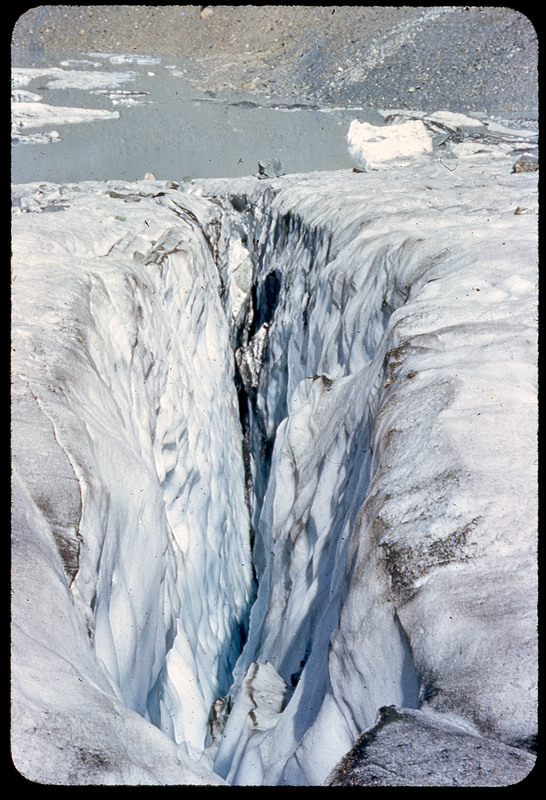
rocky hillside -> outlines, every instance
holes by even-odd
[[[15,24],[13,35],[14,52],[31,51],[38,57],[56,50],[138,52],[190,59],[200,86],[214,90],[232,88],[317,99],[332,104],[356,102],[374,107],[392,106],[433,111],[440,107],[455,111],[482,111],[520,114],[537,112],[537,37],[532,21],[511,8],[449,6],[427,7],[238,5],[234,6],[38,6],[23,14]]]

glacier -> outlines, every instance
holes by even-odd
[[[17,184],[12,190],[12,756],[18,771],[34,782],[61,785],[345,785],[504,785],[518,782],[533,770],[537,719],[537,171],[513,166],[537,147],[533,130],[514,124],[476,128],[443,115],[419,116],[419,137],[427,129],[430,145],[362,163],[357,170],[236,178]],[[409,112],[386,114],[389,133],[407,122]]]

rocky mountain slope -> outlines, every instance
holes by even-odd
[[[39,55],[59,50],[143,53],[187,58],[193,67],[195,80],[201,88],[215,90],[231,88],[318,100],[334,104],[361,104],[376,107],[400,107],[433,111],[439,108],[470,112],[537,113],[537,35],[530,18],[510,8],[450,6],[211,6],[99,6],[37,6],[19,18],[13,30],[14,48]]]

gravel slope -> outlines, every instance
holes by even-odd
[[[20,16],[13,27],[14,63],[40,58],[58,50],[136,52],[188,59],[194,68],[195,83],[204,90],[238,89],[311,99],[334,105],[356,103],[374,107],[395,106],[425,110],[480,111],[509,114],[536,114],[538,102],[537,35],[531,19],[514,9],[497,7],[433,6],[231,6],[37,6]]]

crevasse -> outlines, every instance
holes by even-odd
[[[220,301],[219,278],[206,238],[194,221],[181,219],[175,227],[169,226],[133,265],[130,274],[95,277],[85,301],[88,306],[85,350],[82,359],[92,376],[78,401],[92,456],[81,463],[97,477],[82,481],[86,489],[80,526],[83,544],[73,591],[88,614],[95,650],[128,706],[158,725],[194,758],[201,756],[206,741],[209,709],[214,699],[229,688],[232,667],[244,640],[253,587],[248,515],[240,456],[240,436],[229,344],[229,331]]]
[[[225,195],[223,213],[204,225],[190,209],[172,206],[180,221],[165,230],[133,263],[131,275],[94,277],[87,294],[86,368],[92,372],[92,391],[80,399],[79,413],[85,420],[100,486],[87,481],[80,528],[83,544],[73,592],[87,610],[95,649],[127,705],[160,727],[195,759],[201,758],[230,780],[249,780],[233,748],[241,749],[247,734],[238,730],[236,709],[229,717],[221,738],[211,738],[211,706],[225,696],[224,710],[233,708],[237,687],[254,663],[271,665],[282,689],[279,710],[287,719],[298,708],[294,748],[329,697],[328,643],[339,616],[347,546],[367,490],[371,461],[371,428],[382,385],[386,325],[393,309],[405,301],[406,291],[400,284],[399,251],[407,254],[411,242],[394,249],[373,239],[367,252],[359,249],[349,267],[346,248],[339,255],[331,225],[321,220],[310,226],[298,213],[275,206],[274,192],[266,191],[256,197]],[[417,702],[416,681],[399,628],[391,619],[397,689],[382,699],[408,706]],[[359,725],[372,724],[378,703],[372,702],[370,713]],[[129,245],[117,242],[109,257]]]
[[[228,783],[235,785],[321,785],[385,706],[416,710],[426,725],[437,725],[438,713],[474,741],[484,736],[510,747],[527,747],[535,732],[534,494],[532,462],[535,387],[533,370],[535,233],[531,214],[513,213],[513,207],[532,209],[535,176],[511,174],[509,157],[459,160],[453,173],[434,157],[392,171],[195,182],[183,190],[158,182],[22,188],[17,227],[16,382],[22,417],[14,465],[24,479],[19,502],[22,550],[41,548],[33,566],[16,571],[21,661],[14,683],[23,718],[17,729],[26,774],[67,782]],[[515,422],[509,449],[498,441],[507,417]],[[50,595],[62,611],[42,624]],[[27,662],[45,665],[31,680]],[[37,747],[26,745],[29,724]],[[516,531],[510,507],[519,509]]]
[[[236,666],[234,685],[227,706],[231,708],[215,760],[215,770],[234,783],[285,782],[307,783],[307,774],[291,764],[283,772],[263,762],[264,738],[283,715],[285,757],[287,761],[332,695],[328,674],[329,639],[339,620],[347,562],[347,549],[369,485],[374,418],[382,395],[387,344],[386,328],[392,312],[406,301],[409,288],[402,283],[404,261],[411,262],[415,243],[408,239],[393,246],[374,239],[361,248],[341,247],[328,219],[310,225],[295,211],[285,211],[266,190],[259,199],[233,195],[224,198],[237,244],[243,242],[254,268],[242,331],[237,334],[236,360],[244,390],[246,435],[253,471],[254,564],[259,590],[251,612],[249,639]],[[391,702],[410,708],[418,704],[419,685],[405,635],[391,609],[384,625],[382,646],[389,649],[389,688],[384,675],[369,681],[370,710],[359,724],[364,728],[373,723],[378,705]],[[247,707],[253,684],[247,677],[258,663],[272,666],[279,715],[270,715],[262,730]],[[351,712],[346,723],[354,737],[357,728]]]

